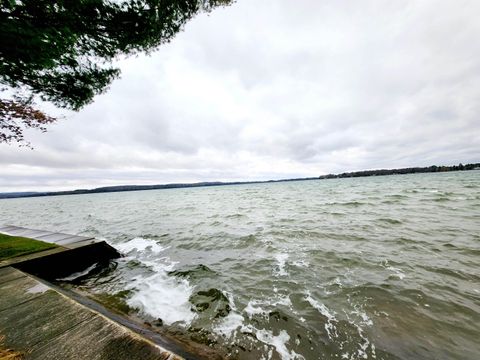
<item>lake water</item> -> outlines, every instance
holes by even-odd
[[[103,271],[95,270],[74,285],[95,294],[109,294],[132,308],[133,312],[169,337],[207,346],[221,356],[237,359],[480,359],[480,171],[459,172],[197,188],[0,200],[0,223],[87,235],[103,238],[127,255]]]

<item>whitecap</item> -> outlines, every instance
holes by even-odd
[[[273,346],[281,358],[283,360],[305,359],[303,356],[298,354],[294,351],[289,351],[286,344],[291,338],[285,330],[281,330],[279,334],[275,336],[272,332],[264,329],[256,331],[256,335],[257,339],[269,345]]]
[[[362,325],[371,326],[373,325],[373,321],[371,319],[366,313],[365,311],[364,311],[360,308],[356,307],[354,311],[352,311],[352,314],[356,315],[359,317],[360,317]]]
[[[401,280],[403,280],[405,278],[405,274],[403,273],[401,269],[390,266],[389,266],[385,268],[393,272],[392,276],[396,276],[397,277]]]
[[[223,320],[214,327],[214,331],[223,335],[227,337],[231,337],[235,335],[236,330],[243,327],[244,321],[244,317],[238,313],[232,310],[229,315],[222,319]]]
[[[260,304],[260,302],[255,300],[250,300],[246,307],[245,307],[244,311],[249,317],[250,318],[255,315],[266,315],[266,311],[259,306]]]
[[[140,252],[150,251],[151,252],[157,254],[167,249],[160,245],[155,241],[151,239],[139,237],[136,237],[126,242],[114,245],[121,253],[129,254],[135,251]]]
[[[286,296],[279,296],[274,300],[269,303],[269,304],[273,306],[282,305],[290,308],[294,307],[292,303],[289,295],[284,295]]]
[[[295,261],[291,264],[293,265],[300,268],[308,268],[310,264],[309,263],[309,262],[303,259]]]
[[[127,288],[127,290],[133,290],[133,295],[127,300],[127,304],[132,307],[139,309],[142,313],[149,315],[155,318],[159,318],[167,325],[178,322],[188,326],[195,319],[195,314],[192,310],[189,299],[193,292],[193,288],[186,279],[181,279],[169,277],[163,270],[147,277],[139,276],[133,279],[132,283]]]
[[[190,284],[188,280],[175,277],[168,276],[168,272],[174,269],[176,263],[167,257],[160,257],[157,255],[166,249],[151,239],[138,237],[117,245],[117,249],[129,255],[125,260],[134,259],[138,261],[152,272],[134,277],[128,284],[125,289],[132,291],[132,294],[126,301],[128,305],[139,310],[139,312],[157,319],[161,319],[167,325],[178,323],[184,325],[189,325],[196,317],[189,299],[193,293],[194,288]]]
[[[281,253],[276,255],[277,264],[278,270],[276,271],[276,275],[280,276],[284,276],[288,275],[288,273],[285,269],[286,261],[288,259],[289,255],[285,253]]]
[[[151,269],[156,272],[169,272],[175,270],[175,265],[179,263],[173,261],[167,257],[160,257],[155,260],[137,259],[135,259]]]

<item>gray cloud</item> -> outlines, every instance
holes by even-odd
[[[114,83],[109,91],[79,113],[64,113],[65,118],[44,134],[28,132],[35,151],[0,145],[0,191],[79,188],[119,184],[142,184],[187,181],[258,179],[309,176],[351,170],[478,161],[480,126],[478,119],[480,91],[480,25],[475,16],[480,10],[480,2],[469,0],[455,2],[444,0],[383,2],[379,1],[269,1],[240,0],[234,5],[194,19],[176,39],[151,55],[121,60],[122,78]]]

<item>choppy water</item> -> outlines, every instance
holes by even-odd
[[[200,188],[7,200],[0,201],[0,222],[44,229],[91,235],[105,239],[127,255],[108,271],[92,274],[78,285],[92,292],[114,294],[124,301],[139,315],[169,335],[208,345],[225,357],[247,359],[480,359],[480,171],[462,172]]]

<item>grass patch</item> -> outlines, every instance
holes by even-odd
[[[29,254],[50,249],[57,247],[57,245],[27,238],[2,234],[0,234],[0,261],[23,255]]]

